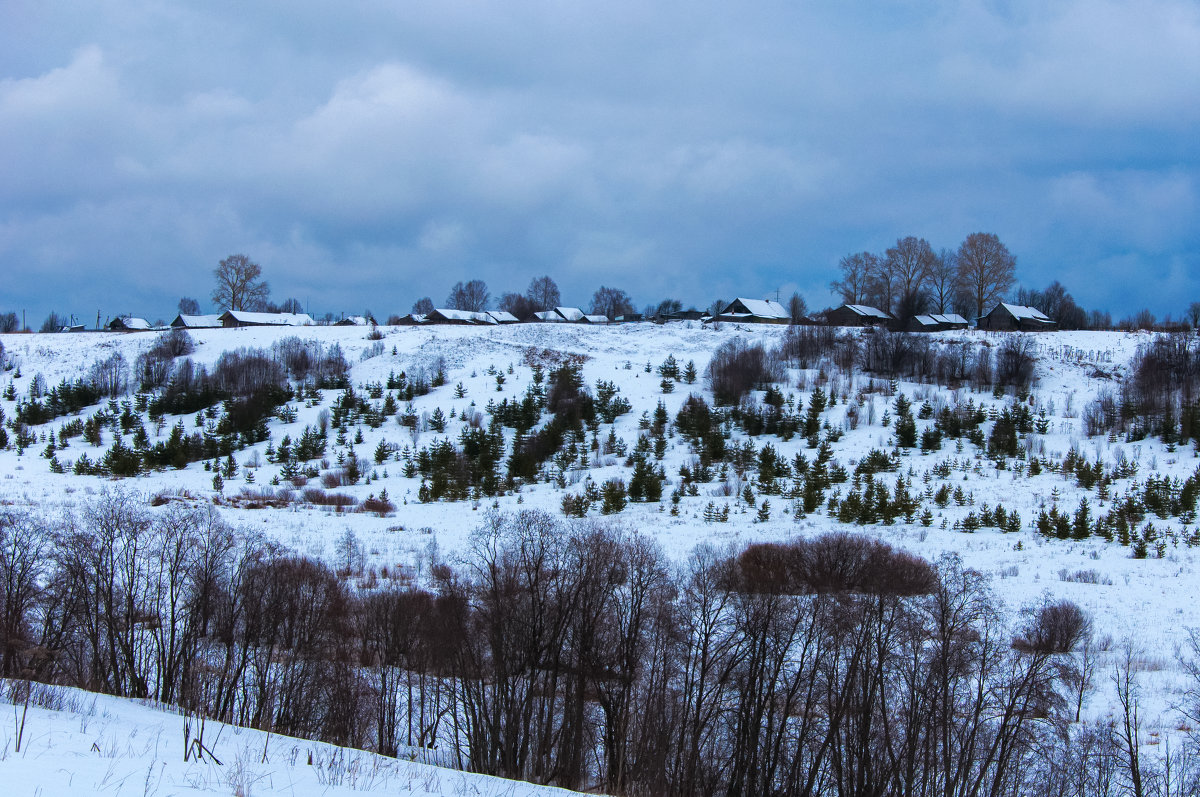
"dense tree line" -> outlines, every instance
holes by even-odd
[[[722,551],[703,546],[676,568],[648,538],[609,525],[562,522],[537,511],[487,517],[456,564],[433,562],[431,587],[353,586],[354,556],[342,572],[227,527],[209,507],[174,504],[153,511],[130,493],[108,492],[63,519],[8,511],[0,519],[0,667],[6,675],[179,704],[188,712],[274,731],[398,754],[421,748],[464,769],[617,794],[696,795],[1005,795],[1086,793],[1056,789],[1067,778],[1089,777],[1068,740],[1087,739],[1112,768],[1114,789],[1131,770],[1117,727],[1072,725],[1090,627],[1087,616],[1067,601],[1034,604],[1011,626],[987,579],[948,554],[934,564],[851,533]]]

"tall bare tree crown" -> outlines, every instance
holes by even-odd
[[[261,278],[262,271],[260,266],[244,254],[233,254],[220,261],[214,272],[216,286],[211,297],[215,307],[233,310],[255,310],[265,305],[269,297],[270,290],[267,282]]]

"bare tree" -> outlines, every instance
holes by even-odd
[[[912,297],[922,292],[928,279],[936,257],[929,243],[925,239],[908,236],[898,240],[895,246],[886,250],[885,266],[893,284],[895,294],[901,297]]]
[[[303,304],[297,298],[289,298],[282,303],[279,307],[279,311],[283,313],[300,314],[304,312]]]
[[[486,284],[480,280],[471,280],[466,283],[458,282],[452,289],[447,299],[447,304],[450,308],[464,311],[479,312],[486,310],[489,304],[490,296]]]
[[[1200,328],[1200,302],[1192,302],[1188,308],[1186,316],[1194,328]]]
[[[929,306],[929,297],[926,291],[915,289],[901,293],[898,297],[892,310],[895,317],[899,319],[908,319],[928,312]]]
[[[1015,282],[1016,259],[994,233],[971,233],[958,249],[958,283],[974,302],[976,317],[983,316],[985,306],[998,300]]]
[[[40,332],[44,333],[55,332],[59,331],[62,327],[66,325],[68,321],[67,317],[59,314],[55,311],[51,311],[43,322],[40,328]]]
[[[668,316],[679,312],[683,309],[680,301],[676,299],[666,298],[655,306],[648,306],[646,314],[648,318],[654,316],[663,317]]]
[[[940,314],[946,313],[951,309],[956,287],[957,259],[956,252],[943,248],[937,254],[932,261],[927,282],[932,307]]]
[[[562,303],[561,295],[558,286],[549,275],[534,278],[530,283],[525,296],[532,305],[534,311],[543,311],[555,308]]]
[[[625,291],[620,289],[601,286],[593,295],[590,309],[591,313],[604,315],[611,320],[621,315],[633,312],[633,307],[631,299]]]
[[[803,320],[807,313],[807,305],[804,299],[798,292],[794,292],[788,302],[788,307],[789,319],[791,324],[798,324]]]
[[[413,304],[411,312],[420,315],[427,315],[435,309],[431,300],[429,297],[422,297]]]
[[[261,279],[261,266],[242,254],[234,254],[220,261],[214,273],[217,283],[211,298],[215,305],[233,310],[255,310],[267,302],[270,293],[268,283]]]
[[[831,283],[830,288],[839,295],[846,304],[860,304],[866,301],[872,277],[879,267],[880,258],[871,252],[861,252],[843,257],[839,264],[842,274],[842,278]]]
[[[26,656],[36,643],[28,638],[34,612],[41,599],[40,583],[48,567],[51,534],[40,519],[26,513],[6,511],[0,513],[0,674],[11,678],[27,667]]]
[[[1060,329],[1081,329],[1087,326],[1087,313],[1077,305],[1074,299],[1061,283],[1055,280],[1043,291],[1019,289],[1017,303],[1039,309],[1058,325]]]
[[[183,297],[179,299],[178,308],[178,313],[185,315],[199,315],[201,311],[200,305],[196,299],[189,297]]]
[[[1136,677],[1136,665],[1137,653],[1129,642],[1123,648],[1123,658],[1114,666],[1112,677],[1119,705],[1118,725],[1113,729],[1124,758],[1120,765],[1131,793],[1135,797],[1143,797],[1145,790],[1143,780],[1143,770],[1140,754],[1141,740],[1140,690]]]
[[[509,313],[521,320],[529,319],[539,309],[532,300],[525,295],[512,292],[505,292],[501,297],[498,303],[499,309]]]

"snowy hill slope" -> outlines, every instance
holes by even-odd
[[[615,478],[629,480],[631,469],[620,454],[591,451],[559,473],[493,497],[421,502],[419,475],[405,475],[405,460],[437,440],[456,440],[478,412],[485,427],[488,402],[520,400],[534,381],[534,364],[558,362],[565,354],[581,358],[583,383],[594,391],[598,380],[612,381],[632,408],[598,433],[602,442],[610,432],[630,452],[660,401],[672,421],[691,392],[713,399],[702,378],[664,393],[657,367],[672,355],[681,367],[691,360],[701,375],[718,345],[736,338],[774,348],[785,333],[784,328],[640,324],[602,328],[567,325],[517,325],[505,327],[385,328],[383,340],[371,341],[362,328],[196,330],[194,361],[211,366],[228,350],[269,346],[292,335],[340,347],[351,366],[350,381],[360,392],[400,374],[444,372],[444,384],[400,407],[418,417],[412,428],[390,417],[377,428],[355,422],[340,443],[330,439],[321,473],[337,469],[338,457],[360,456],[369,465],[362,481],[327,488],[359,502],[385,494],[396,507],[389,512],[340,511],[305,501],[301,489],[273,483],[282,467],[269,461],[268,449],[318,423],[340,391],[324,390],[318,400],[293,400],[294,419],[270,421],[270,439],[234,454],[239,472],[216,491],[212,472],[199,462],[119,480],[122,488],[198,501],[216,499],[229,522],[259,531],[295,550],[340,565],[347,549],[361,554],[351,568],[362,586],[383,575],[423,580],[432,562],[461,552],[485,511],[539,508],[559,515],[563,497]],[[1159,536],[1147,559],[1132,559],[1129,547],[1099,538],[1049,539],[1032,527],[1039,511],[1053,505],[1072,513],[1083,498],[1098,512],[1107,506],[1105,499],[1048,469],[1034,476],[1027,466],[1000,469],[972,445],[949,441],[938,452],[905,449],[887,483],[906,475],[916,491],[955,490],[945,504],[925,499],[931,518],[850,527],[932,560],[948,550],[988,575],[1012,614],[1047,595],[1072,599],[1091,613],[1103,644],[1101,673],[1110,670],[1126,644],[1137,652],[1154,733],[1169,735],[1178,724],[1170,710],[1185,685],[1176,657],[1184,651],[1188,627],[1200,627],[1193,518],[1152,518]],[[1200,463],[1189,445],[1173,450],[1152,438],[1132,443],[1084,435],[1080,413],[1101,391],[1114,388],[1146,334],[1061,332],[1036,336],[1037,383],[1027,403],[1045,419],[1044,430],[1027,436],[1023,458],[1059,462],[1073,449],[1089,462],[1136,464],[1136,474],[1115,481],[1112,494],[1154,476],[1187,479]],[[661,502],[630,503],[611,519],[653,538],[678,562],[700,542],[728,545],[784,540],[847,527],[822,509],[801,515],[787,497],[769,495],[770,515],[740,499],[751,479],[729,472],[681,498],[676,514],[668,497],[681,482],[679,470],[697,459],[686,439],[671,431],[659,461],[667,478]],[[895,406],[894,386],[916,407],[972,402],[994,414],[1014,403],[1013,395],[903,381],[893,386],[862,372],[821,372],[792,368],[780,384],[781,393],[807,407],[818,384],[839,397],[822,415],[823,424],[842,433],[833,445],[835,460],[850,471],[873,450],[894,450],[895,428],[882,422]],[[0,376],[0,384],[25,397],[35,376],[49,386],[84,375],[92,364],[119,352],[130,365],[153,343],[154,335],[77,334],[0,337],[13,369]],[[114,439],[110,432],[99,447],[74,436],[57,454],[68,472],[51,473],[43,439],[22,451],[0,450],[0,486],[5,504],[65,512],[115,483],[106,477],[70,474],[70,463],[84,453],[97,460]],[[963,530],[964,520],[998,504],[1020,515],[1020,529],[1009,532],[987,527]],[[790,440],[734,433],[734,439],[772,445],[785,460],[815,454],[801,435]],[[1005,334],[966,332],[934,336],[950,344],[998,347]],[[1114,706],[1111,684],[1102,676],[1087,714],[1101,718]],[[150,432],[151,442],[165,440],[176,421],[195,429],[192,416],[170,417]],[[429,425],[438,410],[448,420],[443,434]],[[714,522],[706,511],[728,507],[728,520]],[[70,420],[61,417],[36,430],[43,435]],[[275,508],[254,496],[284,495]],[[861,396],[856,425],[846,414]],[[373,456],[383,443],[388,449],[381,462]],[[15,401],[0,402],[11,418]],[[921,418],[919,432],[933,424]]]

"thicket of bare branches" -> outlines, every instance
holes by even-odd
[[[749,391],[772,381],[779,381],[778,364],[761,344],[750,344],[740,338],[735,338],[720,345],[714,352],[706,371],[706,375],[717,405],[737,405]]]
[[[1092,777],[1088,756],[1100,756],[1121,783],[1121,733],[1070,725],[1090,625],[1080,609],[1063,601],[1034,606],[1011,632],[986,578],[947,555],[934,564],[853,533],[728,551],[702,546],[679,568],[649,539],[612,525],[566,522],[537,511],[488,515],[454,565],[431,560],[432,589],[360,580],[361,557],[348,554],[341,572],[229,527],[209,508],[174,502],[153,511],[131,493],[107,492],[65,519],[8,512],[0,517],[0,667],[5,675],[175,703],[207,717],[399,755],[417,754],[465,769],[614,794],[699,795],[902,794],[1049,794],[1048,785]],[[1126,719],[1136,724],[1136,692]],[[1144,761],[1146,783],[1157,775]]]
[[[1130,365],[1129,373],[1117,391],[1102,391],[1087,407],[1083,416],[1085,431],[1088,435],[1120,431],[1133,440],[1149,435],[1161,436],[1165,442],[1172,444],[1200,438],[1200,342],[1187,332],[1157,334],[1151,341],[1140,346]]]

